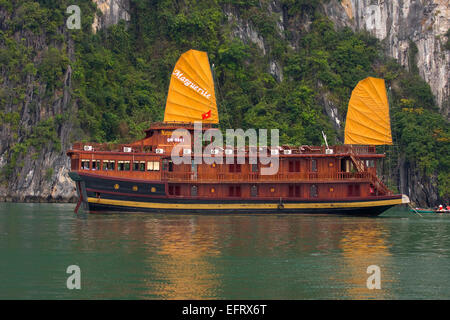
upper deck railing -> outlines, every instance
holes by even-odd
[[[290,181],[289,182],[323,181],[328,180],[332,181],[341,180],[349,180],[368,181],[373,177],[370,172],[344,172],[326,173],[310,172],[288,173],[279,173],[272,175],[262,175],[258,173],[245,173],[241,174],[225,173],[220,173],[200,174],[189,172],[164,172],[163,177],[164,180],[175,182],[190,182],[194,181],[201,182],[276,182]]]
[[[375,146],[364,146],[342,145],[330,146],[328,150],[332,150],[332,153],[327,152],[327,148],[324,146],[309,146],[305,145],[301,146],[288,146],[284,145],[277,148],[271,147],[265,148],[251,147],[247,146],[243,149],[233,148],[233,155],[243,151],[246,156],[254,152],[268,152],[267,149],[278,149],[280,156],[285,155],[284,150],[290,150],[290,154],[298,155],[298,154],[332,154],[336,155],[343,154],[376,154],[376,150]],[[124,152],[124,147],[131,147],[131,153],[141,153],[156,154],[156,150],[150,150],[150,146],[131,146],[131,144],[96,143],[92,143],[74,142],[72,149],[73,150],[87,151],[84,146],[91,146],[90,150],[96,152],[100,151],[103,152]]]

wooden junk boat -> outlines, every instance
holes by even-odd
[[[194,123],[202,123],[202,133],[219,123],[213,80],[207,54],[191,49],[180,57],[172,74],[163,122],[151,124],[144,139],[128,144],[112,146],[108,144],[88,143],[75,143],[67,153],[71,160],[71,170],[68,174],[76,183],[79,200],[75,212],[81,206],[88,212],[124,211],[129,212],[246,213],[329,213],[363,215],[377,215],[395,205],[409,202],[408,196],[393,193],[378,179],[376,170],[377,164],[385,155],[376,153],[375,145],[392,144],[388,102],[383,79],[367,78],[359,82],[350,99],[345,131],[345,144],[333,146],[284,146],[272,147],[246,146],[240,150],[236,148],[211,149],[211,157],[226,154],[232,158],[232,163],[195,163],[194,158],[194,141],[173,134],[176,129],[186,129],[182,132],[194,134]],[[262,174],[265,164],[249,162],[254,150],[279,157],[277,173],[268,175]],[[176,146],[188,162],[177,164],[172,160],[171,153]],[[244,154],[245,164],[235,161],[239,150]],[[200,145],[201,151],[205,159],[205,146]]]

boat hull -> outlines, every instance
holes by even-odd
[[[224,199],[177,196],[167,196],[166,191],[166,184],[161,181],[139,181],[96,176],[91,174],[85,176],[71,171],[70,176],[76,182],[80,203],[85,211],[92,213],[111,212],[149,212],[182,213],[233,214],[237,213],[252,214],[333,214],[367,216],[377,216],[391,207],[402,203],[402,195],[387,196],[381,197],[337,199],[302,199],[290,198],[282,199],[252,198]],[[155,190],[149,195],[150,189]],[[119,184],[120,188],[116,188]]]

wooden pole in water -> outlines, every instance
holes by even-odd
[[[420,214],[409,202],[408,204],[412,210],[416,213],[421,217],[424,217],[421,215]]]

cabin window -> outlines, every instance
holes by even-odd
[[[312,159],[311,162],[311,171],[313,172],[317,172],[317,161],[316,159]]]
[[[300,186],[298,185],[289,185],[289,188],[288,193],[289,197],[300,197]]]
[[[129,171],[130,169],[130,161],[118,161],[118,171]]]
[[[228,193],[230,197],[240,197],[241,195],[241,187],[239,186],[229,186]]]
[[[253,185],[251,188],[251,196],[253,197],[257,197],[258,195],[258,189],[256,185]]]
[[[159,162],[157,161],[148,161],[147,164],[147,171],[159,171]],[[145,162],[141,162],[141,165],[144,166],[145,164]],[[144,171],[143,169],[140,171]]]
[[[300,161],[293,160],[289,160],[289,172],[300,172]]]
[[[178,196],[181,194],[181,190],[180,186],[176,185],[176,186],[171,185],[168,187],[168,191],[169,195],[173,195]]]
[[[360,185],[349,185],[348,188],[348,196],[360,196]]]
[[[109,170],[108,169],[108,162],[110,161],[106,160],[103,160],[102,170],[103,169],[105,171]]]
[[[310,196],[311,198],[315,198],[318,197],[318,190],[317,185],[311,185],[310,190]]]
[[[114,160],[111,160],[109,161],[108,170],[115,170],[115,162]]]
[[[100,160],[92,160],[92,170],[100,170]]]
[[[90,160],[82,160],[81,163],[81,169],[84,170],[89,170],[90,168]]]
[[[356,185],[355,188],[355,194],[356,196],[360,196],[360,185]]]
[[[196,185],[192,185],[194,186],[191,186],[191,196],[197,196],[198,194],[198,187]]]
[[[230,164],[229,167],[229,172],[232,173],[240,173],[241,171],[241,164]]]
[[[258,164],[252,164],[251,167],[252,172],[256,173],[256,172],[260,171],[258,169]]]
[[[375,167],[375,160],[366,160],[366,166],[367,168],[371,168]]]
[[[174,166],[173,168],[173,162],[171,161],[169,161],[168,166],[168,170],[169,172],[173,172],[173,171]]]
[[[133,171],[145,171],[145,161],[141,161],[139,162],[133,162]]]

